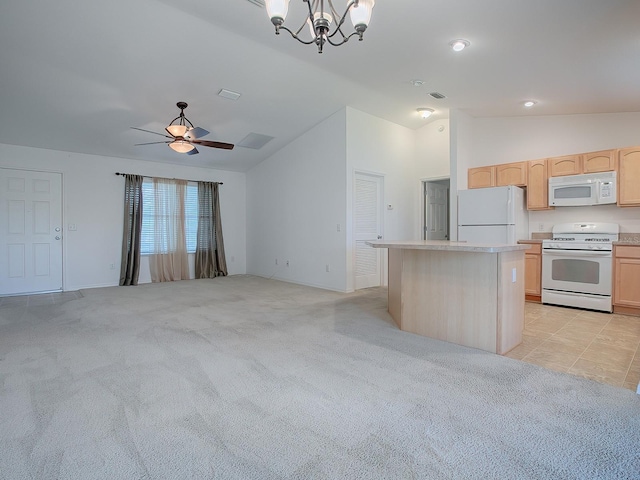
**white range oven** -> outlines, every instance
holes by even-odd
[[[618,240],[619,225],[609,223],[566,223],[555,225],[552,230],[552,239],[542,241],[542,303],[560,305],[612,312],[612,242]]]

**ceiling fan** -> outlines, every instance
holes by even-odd
[[[169,135],[135,127],[130,128],[162,136],[170,140],[136,144],[136,146],[154,144],[165,143],[176,152],[191,155],[199,153],[196,147],[198,145],[229,150],[234,148],[233,144],[198,139],[211,133],[201,127],[194,127],[192,123],[185,117],[184,112],[188,105],[186,102],[177,102],[177,106],[180,110],[180,115],[173,120],[165,129]]]

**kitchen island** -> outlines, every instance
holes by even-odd
[[[375,241],[367,243],[373,248],[388,248],[388,311],[401,330],[499,354],[506,353],[521,343],[524,324],[524,253],[530,245],[478,244],[463,242],[437,241]]]

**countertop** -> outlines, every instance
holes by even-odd
[[[378,248],[412,249],[425,250],[453,251],[466,252],[491,253],[509,252],[508,251],[528,250],[530,246],[526,244],[513,245],[507,244],[487,244],[464,242],[428,240],[416,240],[414,241],[378,241],[366,242],[370,247]]]
[[[640,233],[619,233],[619,240],[612,243],[615,245],[640,245]]]

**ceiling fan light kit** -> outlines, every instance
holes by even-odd
[[[176,141],[169,143],[169,147],[173,149],[175,151],[179,153],[187,153],[195,148],[193,145],[185,141],[181,140],[176,140]]]
[[[208,130],[198,127],[194,127],[192,123],[185,117],[184,112],[188,105],[186,102],[177,102],[177,107],[181,110],[179,116],[172,120],[170,124],[165,129],[168,135],[135,127],[130,128],[162,136],[170,140],[155,142],[151,142],[135,145],[143,145],[165,143],[173,150],[179,153],[184,153],[191,155],[199,153],[195,145],[199,145],[216,148],[230,150],[234,148],[233,144],[198,139],[209,134]]]
[[[295,39],[304,44],[317,44],[319,54],[323,52],[323,46],[327,43],[333,46],[339,46],[344,44],[352,37],[357,35],[359,40],[363,41],[363,35],[370,22],[373,9],[375,5],[375,0],[348,0],[344,13],[340,15],[334,6],[332,0],[301,0],[308,5],[308,14],[300,27],[295,32],[284,25],[288,12],[290,0],[265,0],[267,13],[275,28],[275,33],[279,36],[280,30],[285,30]],[[355,31],[347,35],[343,30],[347,14],[349,14],[351,22]],[[307,24],[311,33],[311,39],[307,41],[299,36]],[[336,24],[333,19],[339,19]]]

